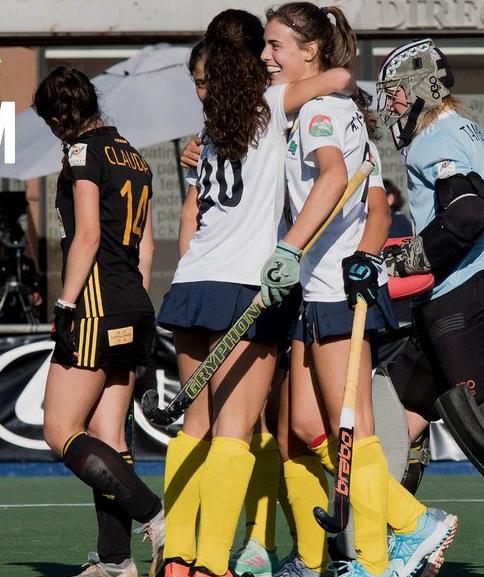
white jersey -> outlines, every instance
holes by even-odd
[[[332,95],[314,99],[303,106],[290,134],[286,159],[286,176],[291,202],[291,209],[294,219],[300,213],[316,179],[319,175],[319,169],[315,162],[314,151],[329,146],[337,147],[341,150],[349,178],[355,173],[365,158],[372,156],[379,160],[376,147],[370,145],[363,116],[350,98],[337,95]],[[367,193],[368,186],[382,186],[381,176],[375,175],[370,183],[365,182],[347,202],[341,211],[318,241],[301,261],[300,276],[304,300],[310,302],[338,302],[346,299],[344,288],[342,270],[342,259],[354,253],[362,237],[368,212]],[[383,266],[378,266],[380,286],[386,282],[387,276]]]
[[[241,284],[260,285],[260,275],[265,262],[275,249],[278,227],[282,215],[284,200],[284,162],[287,122],[283,104],[285,85],[268,87],[265,93],[265,99],[271,110],[271,119],[256,148],[250,146],[247,156],[240,161],[232,162],[218,157],[214,144],[206,136],[197,168],[197,182],[199,210],[199,227],[186,252],[178,264],[173,283],[201,281],[221,281]]]

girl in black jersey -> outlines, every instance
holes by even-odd
[[[82,575],[99,576],[137,577],[137,570],[130,554],[131,519],[140,520],[153,545],[152,577],[158,569],[163,532],[163,514],[160,500],[133,472],[132,459],[126,445],[124,426],[133,391],[136,365],[146,361],[153,333],[153,309],[146,291],[149,285],[153,250],[150,201],[152,176],[149,167],[136,150],[112,127],[105,125],[99,109],[95,89],[87,77],[76,69],[58,67],[42,81],[34,96],[35,109],[62,142],[64,151],[63,168],[59,176],[56,202],[61,234],[63,289],[55,304],[52,337],[56,344],[48,375],[44,405],[44,432],[47,443],[63,460],[65,465],[93,489],[100,531],[98,545],[99,559],[94,559]]]

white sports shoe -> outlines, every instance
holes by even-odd
[[[132,558],[125,559],[122,563],[118,564],[110,563],[103,563],[101,562],[97,553],[89,553],[87,567],[84,571],[76,576],[74,577],[138,577],[138,573],[136,565]]]
[[[143,533],[143,543],[146,539],[150,540],[152,547],[152,561],[149,572],[149,577],[155,577],[163,562],[163,554],[165,539],[164,508],[152,519],[133,531],[138,534]]]

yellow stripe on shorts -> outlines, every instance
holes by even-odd
[[[100,288],[98,263],[95,263],[94,268],[94,276],[95,292],[97,296],[97,307],[99,316],[104,316],[102,297]]]
[[[78,355],[78,363],[77,361],[78,366],[82,366],[83,362],[84,355],[83,354],[84,336],[85,330],[85,323],[86,319],[82,318],[80,322],[79,340]]]

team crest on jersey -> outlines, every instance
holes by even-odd
[[[310,135],[317,137],[322,137],[331,136],[334,130],[330,116],[319,114],[313,116],[310,123],[309,127],[309,131]]]
[[[437,168],[438,178],[448,178],[454,175],[457,171],[455,161],[447,160],[438,163]]]
[[[71,146],[68,154],[69,164],[72,166],[86,166],[87,144],[85,143],[78,143]]]
[[[297,152],[298,144],[293,140],[292,139],[288,147],[288,152],[295,156],[296,152]]]

